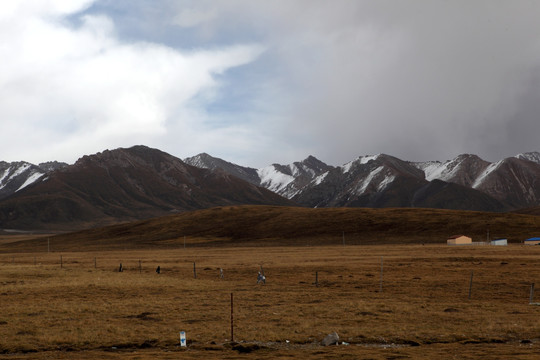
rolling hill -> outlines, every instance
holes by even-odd
[[[503,237],[512,242],[521,242],[526,238],[540,235],[540,217],[511,213],[500,213],[431,209],[395,208],[378,209],[368,208],[326,208],[316,209],[296,207],[268,206],[225,206],[176,214],[157,218],[58,235],[49,237],[55,251],[74,251],[126,249],[182,248],[185,240],[187,246],[300,246],[324,244],[377,244],[418,243],[445,243],[448,236],[463,234],[473,237],[473,241],[485,241],[489,235],[490,239]],[[4,244],[2,248],[9,251],[47,251],[47,243],[42,239],[31,240]]]

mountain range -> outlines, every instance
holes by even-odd
[[[361,156],[341,166],[330,166],[312,156],[302,161],[286,165],[275,164],[259,169],[248,168],[227,162],[204,153],[183,160],[187,163],[203,168],[226,171],[256,185],[265,187],[289,199],[302,206],[317,207],[421,207],[487,211],[506,211],[540,206],[540,152],[530,152],[521,154],[492,163],[470,154],[463,154],[449,161],[410,162],[388,155]]]
[[[524,153],[492,163],[470,154],[465,154],[448,161],[408,162],[386,154],[361,156],[341,166],[328,165],[312,156],[288,165],[274,164],[258,169],[241,166],[203,153],[183,160],[161,151],[143,146],[136,146],[126,149],[120,148],[82,157],[73,165],[55,162],[34,165],[26,162],[7,163],[0,161],[0,229],[77,229],[160,216],[172,213],[219,206],[240,204],[318,207],[412,207],[501,212],[540,207],[540,152]]]
[[[29,176],[25,186],[17,188],[12,194],[0,200],[0,229],[37,229],[70,230],[161,216],[177,212],[218,206],[248,204],[293,205],[293,202],[265,189],[239,179],[224,171],[203,169],[189,165],[177,158],[161,151],[143,146],[135,146],[128,149],[107,150],[96,154],[80,158],[75,164],[65,166],[38,176],[38,170]],[[11,187],[9,179],[20,181],[18,177],[0,174],[3,180],[0,184],[4,188]],[[17,173],[9,168],[3,173]]]

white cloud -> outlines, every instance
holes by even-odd
[[[86,15],[81,17],[81,26],[69,27],[64,17],[79,12],[90,5],[90,1],[49,1],[46,5],[32,6],[35,2],[28,2],[29,7],[2,8],[0,26],[0,56],[4,60],[0,72],[0,133],[2,137],[0,152],[2,160],[18,160],[40,161],[51,160],[74,161],[78,156],[120,146],[128,146],[138,142],[147,143],[160,136],[175,136],[168,133],[167,124],[185,121],[180,115],[187,110],[196,115],[201,110],[193,100],[202,93],[215,91],[219,84],[215,77],[231,68],[251,62],[261,53],[262,48],[255,45],[242,45],[205,50],[182,52],[163,45],[146,42],[121,43],[116,36],[114,23],[108,16]]]

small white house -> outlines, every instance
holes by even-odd
[[[507,246],[508,244],[507,239],[505,238],[499,238],[501,239],[497,239],[491,240],[490,244],[493,245],[503,246]]]

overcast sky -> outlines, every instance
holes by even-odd
[[[204,152],[245,166],[262,167],[272,163],[288,164],[312,155],[332,165],[341,165],[361,155],[385,153],[410,161],[447,160],[463,153],[473,153],[491,162],[523,152],[540,150],[540,1],[410,0],[397,1],[255,0],[208,1],[204,0],[19,0],[0,3],[0,160],[38,162],[57,160],[72,163],[79,157],[108,149],[143,144],[182,158]]]

